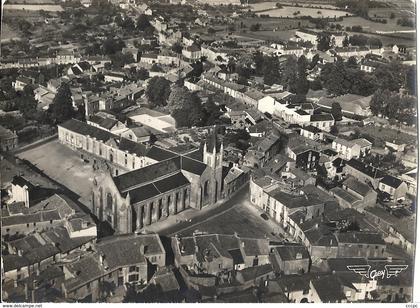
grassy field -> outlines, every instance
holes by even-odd
[[[361,133],[366,133],[374,138],[383,142],[387,141],[391,142],[395,140],[399,140],[408,145],[412,145],[416,144],[416,137],[393,129],[387,128],[378,127],[373,125],[369,125],[362,128],[358,128]],[[356,129],[352,126],[344,126],[340,128],[340,132],[343,132]]]

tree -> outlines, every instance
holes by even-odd
[[[312,70],[318,63],[320,59],[320,58],[319,54],[315,54],[312,58],[311,63],[309,65],[309,69]]]
[[[29,118],[30,117],[36,112],[37,104],[37,103],[34,97],[33,90],[33,86],[31,85],[26,85],[23,90],[22,92],[18,93],[18,95],[16,99],[16,106],[21,113],[22,113],[25,118]]]
[[[157,77],[155,76],[149,80],[147,88],[145,93],[149,101],[153,107],[158,106],[165,106],[167,103],[170,93],[171,93],[170,82],[166,79],[162,77]]]
[[[349,57],[349,58],[346,63],[347,67],[351,68],[358,69],[359,65],[358,66],[357,59],[353,56]]]
[[[118,69],[125,66],[126,64],[133,63],[134,61],[133,55],[128,53],[116,52],[116,53],[111,55],[110,57],[112,65],[112,66],[114,69]]]
[[[48,112],[53,123],[58,124],[62,123],[70,119],[75,116],[75,111],[72,104],[72,100],[71,96],[72,96],[69,85],[64,82],[58,89],[57,93],[53,100],[53,102],[49,105]]]
[[[259,23],[255,23],[257,24],[252,24],[250,27],[250,31],[251,31],[255,32],[260,30],[261,28],[261,24]]]
[[[177,127],[187,127],[198,126],[202,124],[203,114],[203,108],[200,100],[196,93],[191,93],[186,87],[182,86],[175,86],[172,90],[169,96],[168,101],[168,109],[171,113],[172,117],[176,120]]]
[[[297,66],[297,62],[296,58],[292,56],[288,56],[287,59],[282,66],[281,83],[285,85],[288,91],[295,93],[296,93]]]
[[[334,118],[335,121],[341,121],[342,119],[342,110],[341,105],[337,102],[333,102],[332,105],[331,113]]]
[[[412,95],[416,95],[416,90],[417,92],[416,85],[416,67],[414,66],[410,66],[407,71],[406,74],[405,82],[405,86],[408,91],[409,94]]]
[[[317,37],[317,49],[321,51],[326,51],[330,49],[331,47],[331,36],[328,34],[324,32],[320,32]]]
[[[342,42],[343,47],[348,47],[349,45],[349,36],[348,38],[347,34],[343,40],[343,44]]]
[[[114,38],[108,37],[102,44],[102,51],[104,55],[112,55],[122,50],[122,49],[125,45],[123,41],[121,39],[115,40]]]
[[[171,50],[174,52],[178,54],[181,54],[182,52],[183,47],[181,45],[179,42],[176,42],[172,45]]]
[[[405,79],[406,75],[405,68],[401,63],[394,61],[387,64],[379,65],[375,71],[373,72],[376,77],[378,82],[378,86],[383,89],[388,89],[391,91],[398,91],[403,86]]]
[[[335,125],[333,125],[330,130],[330,133],[333,135],[337,136],[339,132],[338,127]]]
[[[302,55],[298,60],[297,62],[297,66],[296,87],[296,94],[301,95],[306,95],[309,89],[309,83],[306,76],[307,76],[306,70],[308,65],[307,62],[306,57]]]
[[[387,98],[391,95],[391,93],[388,89],[384,90],[378,89],[373,95],[371,100],[370,103],[370,108],[372,113],[377,116],[378,115],[382,115],[385,109],[385,102]]]
[[[138,17],[136,25],[137,30],[141,31],[145,31],[149,28],[152,27],[147,16],[143,14],[142,14]]]
[[[220,106],[216,105],[214,101],[213,96],[210,96],[205,103],[203,107],[203,125],[205,126],[209,126],[217,124],[221,124],[220,117],[223,113],[220,110]]]

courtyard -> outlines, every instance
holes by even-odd
[[[94,171],[91,165],[82,160],[79,153],[66,146],[59,143],[57,139],[54,140],[23,152],[17,155],[21,159],[27,160],[47,176],[53,180],[66,187],[79,196],[78,200],[89,208],[90,203],[91,189],[93,183],[93,177]]]

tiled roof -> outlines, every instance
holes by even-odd
[[[395,177],[388,175],[387,175],[381,180],[381,184],[382,183],[388,186],[392,187],[396,189],[397,188],[403,183],[402,180],[399,179]]]
[[[343,183],[343,187],[344,185],[346,186],[352,190],[363,196],[364,196],[371,191],[371,188],[366,184],[359,181],[356,178],[352,177],[348,177]]]
[[[302,259],[309,259],[310,257],[308,250],[304,246],[300,245],[283,245],[285,246],[280,246],[275,248],[278,253],[280,257],[283,261],[296,260],[298,259],[297,256],[299,253]]]
[[[325,121],[333,121],[334,119],[332,115],[330,114],[313,114],[315,115],[311,115],[310,121],[312,122]]]
[[[102,239],[97,243],[96,248],[99,254],[103,255],[106,263],[110,269],[142,263],[146,262],[145,257],[158,254],[164,254],[165,252],[159,237],[157,234],[129,234],[131,235],[115,236]],[[140,252],[143,245],[144,254]]]
[[[285,193],[280,187],[279,189],[275,189],[267,193],[271,196],[271,197],[280,202],[285,206],[288,208],[295,208],[313,206],[313,205],[322,204],[322,203],[319,199],[314,196],[311,195],[307,196],[298,196],[292,195]]]
[[[327,276],[321,276],[311,280],[312,284],[314,287],[322,303],[331,303],[340,302],[346,300],[346,296],[343,292],[341,283],[336,275],[329,275]]]
[[[60,126],[64,128],[79,134],[87,136],[88,135],[104,142],[105,142],[114,137],[114,138],[118,138],[117,136],[110,133],[99,128],[90,125],[84,122],[75,119],[71,119],[59,125]]]
[[[110,129],[115,126],[118,122],[118,120],[106,117],[106,118],[101,117],[94,115],[88,120],[95,123],[104,128],[109,129]]]
[[[372,166],[367,165],[362,162],[355,159],[351,159],[351,160],[347,162],[347,166],[349,166],[372,178],[376,179],[378,178],[382,178],[385,176],[384,172]]]
[[[370,244],[378,244],[385,245],[384,241],[379,233],[361,232],[346,232],[344,233],[338,233],[337,236],[337,240],[339,243]]]

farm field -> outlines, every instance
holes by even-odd
[[[64,11],[64,10],[61,5],[39,4],[40,5],[34,4],[6,4],[4,7],[5,10],[16,10],[35,11],[39,11],[41,10],[51,12],[55,12]]]
[[[287,41],[291,37],[294,35],[295,30],[287,30],[283,31],[261,31],[253,32],[249,31],[245,33],[237,33],[236,35],[255,39],[268,40],[276,40]]]
[[[267,1],[269,2],[262,2],[250,4],[252,11],[257,11],[269,9],[274,8],[276,8],[276,4],[279,3],[284,6],[293,7],[297,9],[299,9],[303,7],[298,7],[292,6],[290,2],[282,1],[277,2],[271,1]],[[335,6],[327,4],[320,4],[311,2],[309,3],[298,3],[304,7],[309,8],[322,8],[334,10],[338,10],[339,9]]]
[[[261,18],[255,17],[253,18],[245,18],[247,19],[242,18],[238,19],[235,24],[238,29],[241,23],[242,23],[248,28],[253,24],[257,23],[261,24],[261,29],[266,30],[271,30],[275,29],[280,30],[285,30],[292,29],[300,27],[309,27],[313,24],[307,20],[301,20],[282,18]]]
[[[19,35],[17,31],[13,30],[10,26],[5,23],[2,24],[1,41],[3,42],[7,42],[7,41],[15,39],[19,39]]]
[[[364,31],[368,32],[385,31],[401,31],[414,30],[411,28],[407,27],[403,27],[396,24],[396,19],[394,20],[389,20],[387,24],[378,23],[371,21],[365,19],[360,17],[353,16],[351,17],[347,17],[343,19],[343,21],[337,23],[344,27],[344,28],[348,26],[350,27],[355,26],[359,26],[359,25],[363,27]]]
[[[275,9],[269,10],[262,12],[256,14],[261,15],[268,15],[271,17],[283,17],[292,18],[302,16],[309,16],[323,18],[332,18],[346,16],[350,15],[348,12],[344,11],[329,9],[310,8],[302,7],[288,7],[284,6],[284,7],[280,9]]]

